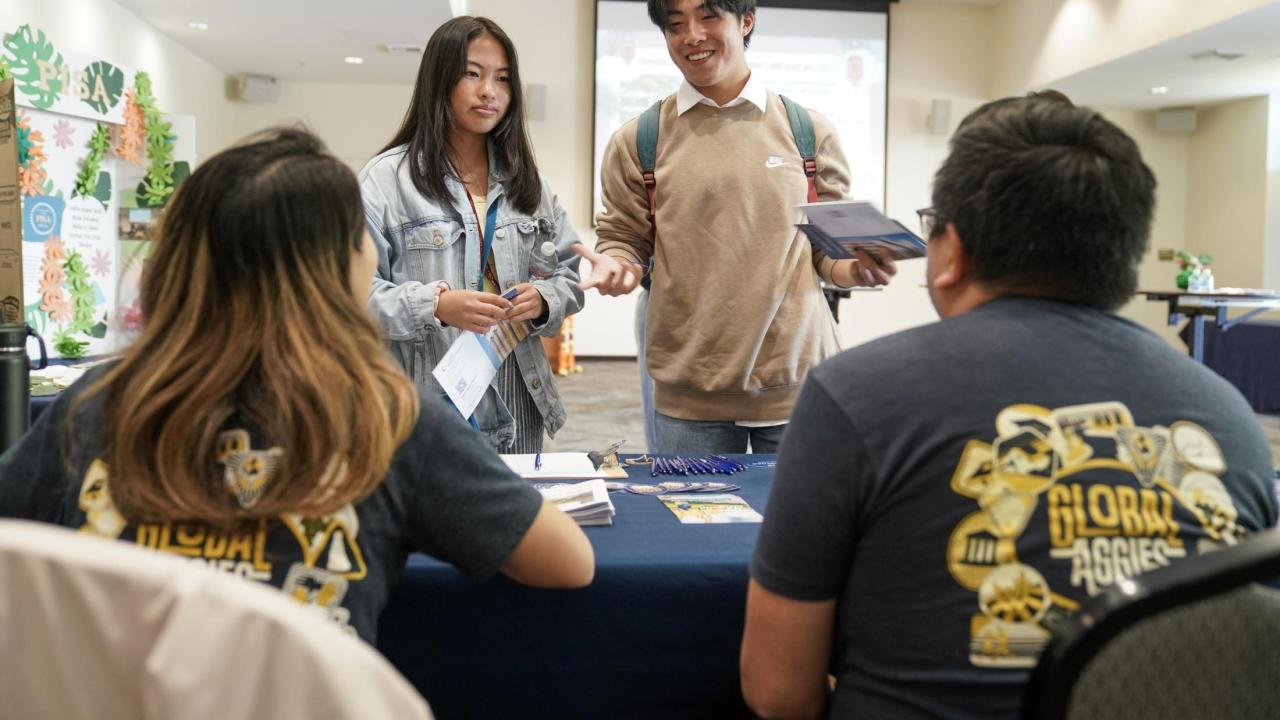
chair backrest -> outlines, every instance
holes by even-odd
[[[6,717],[129,718],[217,717],[221,719],[347,717],[431,718],[426,703],[376,650],[270,587],[225,575],[186,560],[37,523],[0,520],[0,651],[6,659],[0,674],[0,714]]]
[[[1257,534],[1235,547],[1182,560],[1166,568],[1119,582],[1116,587],[1089,602],[1056,633],[1031,676],[1024,700],[1023,717],[1029,720],[1087,720],[1122,717],[1131,720],[1191,718],[1275,718],[1280,712],[1280,591],[1257,583],[1280,577],[1280,532],[1272,530]]]

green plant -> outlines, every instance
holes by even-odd
[[[1213,256],[1205,254],[1197,255],[1184,251],[1178,251],[1176,255],[1180,268],[1184,270],[1190,269],[1193,270],[1197,268],[1207,267],[1213,262]]]
[[[59,329],[54,336],[54,347],[64,358],[71,359],[79,359],[84,357],[88,345],[88,341],[80,341],[75,339],[67,329]]]
[[[170,123],[166,122],[156,106],[149,75],[143,71],[135,74],[136,102],[143,113],[147,156],[150,162],[140,187],[139,198],[143,205],[149,207],[162,207],[173,192],[175,187],[172,147],[176,139]]]
[[[75,183],[73,196],[95,197],[96,193],[101,165],[102,161],[110,147],[109,131],[106,125],[99,123],[96,127],[90,139],[88,156],[85,158],[84,165],[78,174]]]
[[[88,333],[94,324],[94,293],[89,280],[89,272],[81,254],[75,250],[69,250],[64,265],[66,283],[72,300],[73,312],[68,328],[69,333]]]
[[[0,81],[6,80],[12,77],[9,65],[2,55],[0,55]]]

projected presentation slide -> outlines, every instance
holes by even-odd
[[[745,55],[753,72],[768,88],[824,115],[835,125],[850,166],[853,198],[884,206],[885,105],[887,16],[883,13],[761,7],[757,12],[757,26]],[[599,170],[604,149],[613,132],[658,100],[676,91],[682,78],[668,54],[662,31],[649,20],[644,2],[602,0],[597,3],[597,49],[596,66],[593,199],[596,212],[601,211]]]

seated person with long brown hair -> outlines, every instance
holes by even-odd
[[[142,281],[144,332],[120,359],[78,381],[0,461],[0,516],[41,520],[197,559],[222,570],[270,583],[372,642],[377,620],[410,550],[418,550],[450,562],[472,578],[484,578],[501,571],[520,583],[551,588],[589,584],[594,572],[593,550],[578,526],[507,469],[482,436],[436,398],[421,397],[384,348],[378,329],[365,308],[378,255],[366,229],[357,182],[350,170],[304,130],[273,130],[210,158],[179,188],[168,209]]]

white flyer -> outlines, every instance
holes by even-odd
[[[449,398],[464,418],[470,418],[496,375],[502,361],[487,337],[471,332],[462,332],[433,370],[433,374]]]
[[[470,418],[485,392],[494,379],[501,364],[532,331],[527,321],[512,323],[504,320],[493,326],[483,335],[465,331],[460,334],[432,372],[449,398],[464,418]]]

